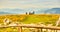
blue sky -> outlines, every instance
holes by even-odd
[[[60,0],[0,0],[0,9],[3,8],[23,8],[21,9],[30,8],[60,8]]]

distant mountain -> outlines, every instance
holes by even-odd
[[[49,9],[44,12],[44,13],[49,14],[60,14],[60,8],[51,8],[53,9]]]
[[[0,9],[0,14],[25,14],[27,12],[35,11],[35,14],[60,14],[60,8],[33,8],[21,9],[8,9],[4,8],[6,9]]]
[[[4,12],[0,12],[0,14],[11,14],[13,13]]]
[[[8,9],[4,8],[6,9],[0,9],[0,13],[2,14],[2,12],[6,14],[19,14],[24,13],[24,10],[22,9]]]
[[[7,12],[6,14],[9,13],[7,14],[12,13],[16,14],[14,13],[19,14],[25,14],[27,12],[35,11],[35,15],[37,12],[38,11],[42,11],[46,9],[38,8],[33,8],[21,9],[10,9],[4,8],[6,9],[0,9],[0,12],[3,12],[3,13]],[[2,14],[2,13],[1,13],[1,14]]]

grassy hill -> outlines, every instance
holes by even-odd
[[[36,23],[34,24],[42,23],[47,24],[51,24],[55,25],[55,24],[59,17],[59,15],[51,15],[41,14],[39,15],[0,15],[0,24],[4,22],[2,21],[6,18],[10,19],[11,21],[16,22],[16,21],[20,23],[30,24],[31,23]],[[11,28],[0,28],[0,32],[14,32],[18,32],[18,30],[15,26],[15,28],[9,27]],[[28,31],[30,31],[28,29],[25,31],[26,30],[22,30],[25,32]],[[13,30],[14,31],[12,31],[12,30]]]
[[[7,18],[15,22],[16,21],[28,24],[31,23],[35,23],[36,24],[41,22],[45,24],[49,24],[50,23],[55,24],[55,23],[58,19],[59,15],[46,15],[48,14],[44,15],[46,14],[43,14],[39,15],[1,15],[0,18],[0,23],[3,23],[3,21],[6,17]]]

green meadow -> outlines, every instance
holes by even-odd
[[[0,23],[3,23],[3,21],[6,17],[7,18],[13,21],[13,22],[16,21],[20,23],[27,24],[31,24],[32,23],[37,24],[42,23],[46,25],[49,24],[53,24],[55,27],[56,23],[57,19],[58,21],[59,15],[47,15],[43,14],[45,15],[42,14],[40,15],[6,15],[0,16]],[[12,28],[12,27],[8,28],[0,28],[0,32],[18,32],[18,28],[16,27]],[[23,32],[29,31],[28,28],[27,30],[23,30]]]

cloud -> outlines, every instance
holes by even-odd
[[[60,7],[59,4],[60,6],[60,1],[59,3],[60,0],[0,0],[0,8],[28,8],[32,7],[39,8],[49,8]]]

